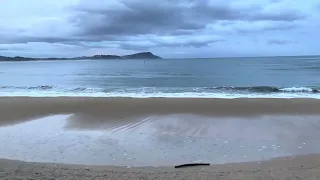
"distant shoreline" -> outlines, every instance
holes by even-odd
[[[150,52],[141,52],[143,53],[139,53],[128,55],[123,56],[113,55],[102,55],[86,56],[78,57],[58,58],[54,57],[44,58],[38,58],[15,56],[16,57],[2,56],[0,54],[0,62],[11,62],[32,61],[51,61],[58,60],[56,61],[65,60],[122,60],[139,59],[143,59],[147,60],[154,59],[162,59],[183,60],[187,60],[196,59],[200,60],[213,59],[231,59],[229,58],[238,59],[246,59],[257,58],[261,59],[268,58],[293,58],[291,57],[298,58],[305,58],[303,57],[315,58],[320,59],[320,55],[303,55],[291,56],[287,55],[281,56],[245,56],[223,57],[192,57],[170,58],[163,58],[159,56],[155,55]],[[141,55],[144,54],[150,54],[151,56],[150,57]]]
[[[92,60],[120,60],[139,59],[164,59],[159,56],[157,56],[150,52],[140,52],[142,53],[137,53],[123,56],[113,55],[104,55],[84,56],[80,57],[64,58],[54,58],[56,57],[48,58],[36,58],[24,57],[16,56],[14,57],[0,56],[0,61],[11,62],[31,61],[50,61],[73,60],[83,60],[87,59]]]

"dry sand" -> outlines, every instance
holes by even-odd
[[[182,179],[193,179],[202,180],[206,179],[225,180],[270,180],[300,180],[316,180],[320,179],[320,155],[307,155],[309,156],[304,156],[280,158],[269,161],[261,162],[254,162],[234,164],[216,165],[205,167],[197,167],[178,169],[171,167],[151,168],[153,167],[137,168],[116,167],[110,166],[85,166],[73,165],[51,164],[29,163],[17,161],[5,160],[0,160],[0,179],[17,180],[23,179],[42,180],[67,180],[82,179],[93,180],[118,179],[123,180],[130,179],[153,179],[157,180],[168,179],[173,179],[177,180]]]
[[[81,129],[92,130],[96,129],[111,130],[125,129],[127,131],[135,131],[140,132],[143,124],[142,119],[154,116],[162,121],[165,115],[165,126],[154,123],[157,127],[156,131],[151,133],[163,133],[173,135],[177,132],[176,126],[179,126],[177,136],[203,136],[212,137],[218,134],[211,133],[212,129],[206,129],[208,121],[223,119],[261,120],[262,115],[267,117],[267,126],[272,121],[276,122],[268,135],[268,132],[265,137],[257,137],[257,141],[261,138],[270,138],[271,133],[282,131],[276,127],[284,128],[285,134],[280,137],[276,136],[271,138],[281,138],[285,140],[293,137],[296,140],[311,140],[316,143],[311,148],[312,152],[320,153],[320,149],[316,145],[319,141],[312,135],[319,125],[320,101],[313,99],[180,99],[158,98],[141,99],[125,98],[80,98],[62,97],[56,98],[4,97],[0,100],[0,126],[5,127],[14,125],[38,118],[59,114],[72,114],[66,126],[67,129]],[[220,165],[215,165],[208,167],[199,167],[176,170],[171,167],[150,168],[132,168],[105,166],[87,166],[30,163],[10,160],[0,160],[0,178],[5,179],[131,179],[249,179],[320,179],[320,155],[305,155],[300,156],[276,159],[269,161]],[[181,117],[185,122],[178,121],[171,125],[167,117],[172,115]],[[233,136],[240,136],[244,134],[243,138],[254,138],[258,136],[249,132],[248,137],[245,133],[229,132]],[[201,116],[203,120],[201,126],[192,120]],[[298,123],[290,123],[286,120],[296,119]],[[2,151],[6,149],[6,142],[3,143]],[[215,124],[209,126],[215,128]]]

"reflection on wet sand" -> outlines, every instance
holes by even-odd
[[[247,117],[237,117],[205,116],[187,113],[142,115],[133,117],[107,116],[103,114],[87,113],[60,114],[44,117],[9,126],[0,127],[0,141],[5,143],[0,153],[0,158],[14,159],[27,161],[48,162],[56,162],[72,164],[86,164],[130,166],[159,166],[193,162],[197,161],[208,162],[215,164],[234,162],[265,160],[276,157],[301,154],[320,153],[320,144],[319,138],[320,119],[318,115],[263,115]]]

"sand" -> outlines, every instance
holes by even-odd
[[[16,123],[27,120],[52,114],[66,114],[75,113],[80,116],[87,116],[96,121],[111,119],[115,120],[132,119],[139,117],[147,117],[151,115],[172,114],[193,114],[207,116],[226,116],[224,117],[254,116],[266,114],[273,115],[283,114],[304,115],[320,115],[319,107],[320,101],[316,99],[228,99],[203,99],[189,98],[191,99],[157,98],[140,99],[134,98],[97,98],[63,97],[47,98],[25,97],[2,97],[0,100],[0,110],[1,116],[0,125],[6,125]]]
[[[17,97],[1,97],[0,102],[0,140],[3,145],[0,152],[0,171],[0,178],[15,179],[29,178],[38,179],[158,179],[299,179],[319,179],[320,153],[319,129],[320,125],[320,101],[315,99],[181,99],[159,98],[140,99],[128,98],[91,98],[67,97],[45,98]],[[196,160],[207,161],[215,165],[208,167],[199,167],[175,170],[173,166],[180,163],[188,163]],[[78,164],[76,165],[61,165],[66,164]]]
[[[179,169],[175,169],[172,167],[166,167],[154,168],[150,167],[138,168],[133,168],[106,166],[89,166],[73,165],[51,164],[30,163],[8,160],[0,160],[0,179],[13,179],[18,180],[22,179],[43,180],[62,180],[85,179],[90,180],[94,179],[98,180],[113,179],[118,179],[123,180],[130,179],[173,179],[177,180],[182,179],[193,179],[202,180],[206,179],[225,180],[254,180],[258,179],[265,180],[290,180],[294,179],[309,180],[316,180],[320,179],[320,155],[309,155],[307,156],[290,157],[275,159],[270,161],[258,162],[254,162],[235,164],[215,165],[208,167],[196,167]]]

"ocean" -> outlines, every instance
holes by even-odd
[[[43,61],[8,62],[0,62],[0,96],[21,96],[44,97],[69,96],[102,97],[127,97],[146,98],[150,97],[201,98],[320,98],[320,56],[305,56],[303,57],[274,57],[252,58],[223,58],[207,59],[143,60],[117,60]]]

